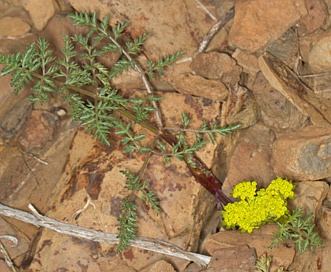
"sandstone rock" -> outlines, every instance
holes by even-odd
[[[310,121],[315,125],[319,127],[330,127],[331,123],[331,109],[329,106],[328,101],[321,99],[315,94],[313,90],[303,83],[295,72],[289,68],[286,64],[276,57],[266,51],[264,54],[260,56],[258,60],[261,71],[272,87],[278,90],[284,96],[299,110],[306,116],[310,116]]]
[[[269,127],[278,130],[293,129],[297,129],[303,126],[303,125],[307,119],[296,107],[285,98],[282,94],[272,87],[262,74],[263,73],[259,73],[256,78],[252,90],[254,94],[255,99],[257,103],[261,109],[261,114],[263,122]]]
[[[31,29],[30,25],[21,19],[16,17],[12,17],[8,16],[9,17],[4,17],[0,19],[0,36],[20,36],[26,34]]]
[[[8,236],[13,237],[17,239],[17,244],[16,244],[12,241],[3,237],[1,237],[1,242],[8,253],[12,261],[13,260],[14,260],[27,252],[29,248],[30,240],[24,233],[17,229],[1,217],[0,218],[0,236]]]
[[[22,3],[24,7],[29,13],[32,20],[35,28],[40,31],[41,30],[45,27],[51,17],[55,16],[54,15],[57,10],[57,5],[55,1],[51,0],[23,0]]]
[[[119,170],[125,170],[136,172],[140,169],[145,155],[123,153],[123,148],[118,137],[111,136],[111,146],[106,146],[81,130],[75,137],[66,169],[56,188],[53,192],[54,197],[49,201],[55,204],[47,215],[56,219],[72,221],[72,215],[86,204],[86,196],[90,196],[92,202],[95,206],[90,205],[76,218],[75,224],[112,233],[118,233],[118,223],[117,218],[121,211],[122,199],[130,193],[123,189],[126,181],[125,177]],[[149,161],[144,177],[148,183],[150,189],[155,191],[161,203],[162,209],[158,217],[149,206],[137,201],[139,218],[138,223],[138,236],[148,237],[171,242],[182,248],[193,250],[197,249],[202,226],[213,210],[215,202],[212,196],[194,180],[183,162],[175,161],[165,166],[162,163],[162,157],[153,156]],[[116,266],[107,264],[125,264],[139,270],[164,258],[162,255],[135,248],[131,248],[119,255],[115,254],[115,246],[100,244],[55,234],[50,231],[44,231],[38,243],[38,253],[29,268],[36,271],[41,267],[47,271],[53,271],[70,263],[78,269],[79,261],[88,265],[92,271],[107,271]],[[172,93],[164,94],[164,103],[160,105],[165,115],[165,126],[174,126],[178,120],[179,112],[185,111],[192,116],[192,124],[199,126],[204,118],[216,119],[219,104],[213,103],[206,105],[199,99]],[[211,144],[198,155],[210,166],[215,146]],[[176,258],[166,257],[176,270],[181,271],[187,266],[188,261]],[[98,262],[103,264],[103,269],[95,267],[96,261],[90,256],[97,256]],[[49,240],[53,241],[50,247],[44,247],[43,243]],[[46,262],[47,266],[42,265]]]
[[[217,251],[221,249],[230,248],[246,245],[250,248],[256,250],[257,257],[259,257],[265,253],[273,257],[271,271],[275,271],[277,269],[281,267],[287,268],[292,262],[293,258],[295,254],[295,249],[293,244],[289,242],[287,243],[282,243],[275,248],[271,249],[270,250],[269,246],[272,242],[273,238],[273,234],[278,232],[278,227],[275,225],[265,225],[260,228],[252,233],[240,233],[240,231],[233,231],[229,230],[220,232],[212,235],[207,238],[206,247],[207,251],[213,256],[215,251]]]
[[[321,128],[310,126],[299,131],[282,135],[274,142],[272,152],[272,165],[277,176],[286,177],[295,181],[303,181],[324,179],[331,176],[331,156],[329,151],[331,144],[331,129],[327,128]]]
[[[331,63],[330,59],[326,57],[329,53],[331,46],[331,30],[329,30],[318,36],[314,42],[312,47],[309,52],[308,59],[308,64],[311,72],[314,73],[318,73],[331,71]]]
[[[162,261],[158,261],[150,265],[144,269],[139,272],[175,272],[175,271],[172,265],[164,260],[160,260]]]
[[[217,79],[221,81],[226,84],[233,85],[239,81],[240,75],[242,69],[238,66],[236,64],[235,60],[228,55],[223,53],[212,52],[208,53],[200,53],[195,56],[191,64],[191,67],[194,72],[199,75],[209,79]]]
[[[331,202],[330,198],[327,198],[323,203],[323,204],[321,207],[317,216],[316,224],[317,226],[318,232],[320,235],[322,237],[326,239],[331,240]]]
[[[256,123],[259,118],[259,111],[257,105],[251,92],[246,88],[237,84],[230,87],[229,95],[226,101],[222,105],[222,115],[221,124],[224,125],[241,124],[241,129],[246,128],[252,126]]]
[[[260,71],[260,69],[258,65],[257,57],[255,55],[251,54],[248,53],[238,48],[237,48],[233,54],[232,53],[232,57],[236,60],[237,64],[241,66],[243,68],[243,72],[249,73],[250,74],[254,76]]]
[[[24,99],[18,103],[13,109],[6,114],[2,120],[0,118],[0,135],[5,138],[9,139],[15,136],[17,132],[21,129],[27,119],[30,115],[32,108],[32,104],[26,99]]]
[[[324,99],[331,102],[331,78],[330,73],[324,73],[320,74],[316,74],[316,76],[312,77],[303,77],[302,80],[313,90],[317,97]]]
[[[227,173],[226,179],[223,185],[224,190],[229,193],[232,191],[232,187],[238,183],[245,180],[251,181],[254,180],[258,181],[259,186],[266,187],[275,176],[272,168],[270,164],[271,152],[272,137],[268,128],[259,123],[245,130],[240,131],[239,139],[228,156],[226,169]],[[218,159],[219,158],[225,155],[221,153],[222,154],[218,154]],[[225,166],[221,166],[220,169],[224,169]],[[217,164],[217,158],[214,163]]]
[[[331,241],[329,240],[323,240],[322,243],[323,243],[323,247],[318,247],[311,251],[308,249],[306,253],[300,254],[296,254],[293,263],[289,268],[289,271],[312,272],[312,271],[325,272],[329,272],[331,265],[331,261],[329,257],[331,253]]]
[[[175,0],[155,1],[142,2],[133,0],[124,1],[118,0],[110,2],[109,1],[87,0],[69,0],[72,6],[78,11],[98,12],[99,18],[103,18],[107,14],[111,15],[110,20],[111,25],[115,25],[118,22],[129,21],[131,24],[129,30],[132,36],[135,38],[144,32],[152,34],[143,47],[150,58],[155,59],[161,55],[171,54],[178,51],[182,51],[189,55],[196,51],[197,46],[204,36],[209,30],[214,21],[206,15],[206,13],[194,2],[179,2]],[[190,22],[188,22],[186,17],[181,14],[190,14]],[[195,24],[191,22],[197,22],[199,27]],[[161,12],[167,9],[167,12]]]
[[[269,45],[267,51],[281,60],[288,66],[292,68],[296,67],[298,60],[298,50],[301,53],[299,46],[298,38],[298,34],[296,30],[292,28],[290,28],[280,37]]]
[[[30,117],[27,122],[21,134],[18,139],[19,143],[24,149],[29,150],[36,148],[40,148],[44,146],[48,142],[54,139],[54,137],[57,131],[57,127],[59,126],[59,121],[57,116],[47,111],[41,110],[33,110]]]
[[[280,1],[258,0],[244,0],[236,2],[236,11],[233,23],[229,35],[229,43],[232,45],[251,52],[256,52],[277,39],[291,27],[303,16],[307,14],[304,0],[290,0],[292,1],[284,0]]]
[[[255,272],[255,265],[257,256],[254,248],[250,248],[246,245],[240,245],[236,247],[231,247],[219,249],[214,251],[210,262],[207,268],[213,268],[220,272]]]
[[[288,200],[288,208],[292,209],[300,207],[303,211],[306,216],[312,213],[314,216],[314,221],[316,217],[328,192],[329,188],[328,184],[326,182],[318,181],[306,181],[302,182],[295,182],[295,200]]]
[[[174,79],[172,83],[174,85],[175,89],[182,93],[191,95],[210,99],[216,101],[224,101],[228,95],[228,90],[224,84],[216,80],[209,80],[197,75],[193,75],[189,73],[187,73],[179,76]]]
[[[305,0],[306,5],[308,13],[307,15],[302,18],[299,22],[300,33],[301,32],[307,34],[311,33],[318,29],[319,28],[323,27],[326,21],[328,14],[328,8],[324,0]]]

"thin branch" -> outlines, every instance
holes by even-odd
[[[120,49],[129,61],[134,63],[135,69],[139,72],[146,89],[149,94],[152,94],[152,91],[149,83],[146,77],[145,73],[141,67],[131,58],[130,54],[126,52],[126,51],[112,36],[108,35],[108,37],[111,41],[113,43]],[[155,101],[151,101],[153,106],[155,109],[155,113],[157,121],[158,127],[161,129],[163,126],[160,111],[156,102]],[[101,32],[104,32],[102,31],[104,30],[100,29]]]
[[[29,203],[29,208],[32,212],[32,214],[27,212],[12,208],[4,205],[0,203],[0,214],[12,218],[34,225],[40,227],[44,227],[52,230],[56,232],[81,238],[93,241],[109,244],[118,244],[119,240],[116,234],[107,233],[99,231],[93,230],[70,224],[67,224],[42,215]],[[131,246],[138,248],[163,254],[176,257],[187,260],[192,261],[201,266],[207,266],[211,258],[210,256],[203,255],[185,251],[173,244],[159,240],[150,238],[137,237],[134,241],[131,242]]]
[[[220,29],[224,27],[226,23],[228,23],[234,16],[235,10],[234,6],[233,6],[211,29],[206,35],[203,39],[198,48],[198,51],[196,52],[200,53],[205,52],[209,44],[213,38],[220,30]]]
[[[5,239],[10,240],[13,244],[12,248],[18,245],[18,241],[16,237],[5,235],[1,235],[0,238],[0,253],[3,255],[4,259],[5,262],[11,272],[17,272],[17,271],[12,260],[11,259],[6,249],[1,240],[1,239]]]
[[[194,1],[209,15],[209,17],[215,21],[217,21],[217,18],[205,7],[206,6],[202,4],[201,1],[197,0]]]

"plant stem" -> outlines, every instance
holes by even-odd
[[[216,197],[218,204],[218,208],[222,210],[222,205],[226,205],[232,201],[226,196],[222,190],[222,186],[216,178],[208,168],[196,155],[192,156],[188,156],[187,154],[184,154],[183,158],[189,169],[191,173],[194,177],[198,183],[199,183],[213,195]],[[178,140],[169,130],[165,129],[160,129],[152,123],[148,121],[144,120],[139,123],[140,125],[161,138],[170,145],[172,146],[177,144]],[[97,95],[84,89],[68,85],[58,80],[54,80],[55,83],[60,86],[66,85],[68,89],[81,94],[85,95],[94,99],[97,99]],[[136,119],[134,114],[129,110],[121,107],[116,111],[118,112],[132,121],[135,122]],[[32,76],[38,79],[42,79],[42,76],[36,73],[32,73]]]

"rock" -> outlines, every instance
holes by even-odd
[[[27,122],[21,134],[18,139],[19,144],[26,150],[30,150],[34,148],[40,148],[44,146],[48,142],[54,139],[55,134],[56,134],[59,123],[58,116],[47,111],[41,110],[33,110],[30,117]]]
[[[215,79],[219,80],[228,85],[233,85],[239,81],[241,72],[242,69],[238,66],[236,64],[235,60],[228,55],[223,53],[213,52],[208,53],[200,53],[195,56],[191,64],[191,67],[194,72],[199,75],[209,79]]]
[[[26,34],[31,29],[30,25],[21,19],[16,17],[12,17],[8,16],[9,17],[4,17],[0,19],[0,36],[20,36]]]
[[[16,261],[14,260],[20,257],[27,252],[29,248],[30,240],[24,233],[17,229],[12,225],[1,217],[0,218],[0,230],[1,242],[12,260]],[[2,236],[7,236],[18,239],[17,240],[17,244],[16,244],[12,241]]]
[[[27,119],[30,116],[32,108],[32,103],[26,99],[24,99],[18,103],[15,107],[4,116],[2,120],[0,118],[0,134],[3,138],[8,139],[9,139],[16,136],[16,134],[22,127],[25,123]]]
[[[220,272],[255,272],[255,265],[257,256],[254,248],[250,248],[246,245],[240,245],[236,247],[231,247],[219,249],[214,251],[212,255],[212,258],[207,268],[213,268]]]
[[[329,272],[330,270],[331,264],[331,260],[329,257],[331,253],[331,241],[329,240],[323,240],[322,243],[323,243],[323,247],[316,247],[312,252],[308,249],[306,253],[300,254],[296,254],[295,258],[294,259],[293,264],[290,265],[289,270],[290,271],[310,272],[314,271],[323,272]]]
[[[54,16],[54,15],[57,10],[57,6],[56,1],[52,0],[22,0],[22,4],[27,11],[28,11],[33,22],[35,28],[39,31],[43,29],[46,25],[50,19],[50,18]]]
[[[270,164],[271,152],[272,137],[269,129],[261,124],[259,123],[245,130],[240,131],[239,139],[228,155],[227,160],[227,165],[220,166],[221,172],[226,166],[227,175],[222,188],[227,192],[231,192],[234,185],[245,180],[251,181],[255,180],[258,182],[259,186],[266,187],[275,176],[272,168]],[[222,152],[216,156],[220,158],[225,155]],[[217,159],[215,159],[215,164],[217,164]],[[219,172],[217,176],[221,175]]]
[[[138,1],[132,0],[123,1],[119,0],[113,1],[110,6],[108,1],[88,0],[69,0],[72,6],[78,11],[98,12],[98,17],[102,18],[107,14],[111,15],[109,24],[114,25],[118,22],[128,21],[131,23],[128,30],[134,38],[145,32],[152,34],[144,45],[145,53],[152,59],[156,59],[162,55],[171,54],[178,51],[182,51],[189,55],[196,51],[198,45],[206,33],[207,33],[214,22],[198,5],[194,2],[179,2],[175,0],[155,1],[150,1],[143,3]],[[181,14],[190,14],[190,22],[187,21],[187,18]],[[198,22],[198,24],[192,24],[191,22]],[[166,10],[167,12],[160,12]]]
[[[280,92],[299,110],[306,116],[309,116],[312,123],[317,126],[324,127],[330,127],[331,123],[331,109],[329,106],[328,101],[319,98],[308,86],[303,83],[295,72],[289,68],[286,64],[276,57],[266,51],[264,54],[259,57],[258,61],[262,72],[272,87],[276,89]]]
[[[232,55],[232,59],[233,58],[236,60],[237,64],[241,66],[243,68],[243,72],[245,72],[253,76],[255,76],[260,70],[260,69],[258,65],[257,57],[255,55],[251,54],[248,53],[238,48],[237,48]]]
[[[229,95],[225,103],[222,104],[222,116],[221,125],[227,125],[240,124],[241,129],[249,127],[255,124],[259,117],[259,113],[257,105],[255,101],[251,92],[247,88],[240,86],[237,84],[230,87]]]
[[[175,272],[175,271],[172,265],[164,260],[160,260],[150,265],[144,269],[140,270],[140,272],[173,272],[171,271]]]
[[[302,79],[314,92],[318,97],[329,101],[330,104],[331,102],[331,77],[329,73],[323,73],[321,74],[316,74],[316,76],[312,77],[303,77]]]
[[[313,216],[314,222],[316,217],[328,192],[329,188],[328,184],[326,182],[318,181],[306,181],[302,182],[295,182],[295,200],[288,200],[288,205],[289,209],[293,210],[295,208],[302,208],[303,211],[306,217],[307,216],[312,213],[314,217]]]
[[[293,258],[295,254],[295,248],[293,244],[289,242],[279,244],[276,248],[270,249],[269,246],[272,242],[273,238],[273,234],[278,232],[278,227],[275,225],[265,225],[260,228],[252,233],[240,233],[240,231],[231,231],[233,230],[223,231],[219,232],[208,237],[206,243],[206,249],[213,257],[215,252],[221,249],[237,247],[242,246],[247,246],[251,249],[255,249],[257,257],[259,257],[265,253],[273,257],[272,267],[270,271],[274,271],[281,267],[287,268],[292,262]],[[226,260],[230,263],[230,257]]]
[[[318,73],[327,72],[331,71],[331,60],[325,56],[329,55],[329,51],[331,46],[331,30],[327,30],[329,31],[325,31],[322,35],[322,33],[317,37],[316,38],[310,49],[308,57],[308,63],[311,73]]]
[[[278,130],[284,130],[288,129],[292,130],[297,129],[303,126],[307,119],[296,107],[285,98],[282,94],[272,87],[262,74],[263,73],[259,73],[256,78],[252,89],[255,99],[261,110],[261,116],[264,123],[269,127]]]
[[[224,101],[228,95],[228,90],[224,84],[216,80],[209,80],[197,75],[193,75],[190,73],[185,73],[187,74],[182,74],[174,79],[172,83],[176,90],[184,94],[189,94],[195,96],[206,98],[216,101]]]
[[[291,68],[296,66],[298,62],[298,51],[300,51],[298,39],[298,34],[296,30],[292,28],[290,28],[280,37],[269,45],[267,51],[285,63]]]
[[[309,126],[301,130],[292,133],[288,133],[281,136],[274,142],[272,150],[272,165],[277,176],[285,177],[294,181],[300,181],[319,180],[327,178],[331,176],[331,156],[330,152],[331,144],[331,128],[320,128],[312,126]]]
[[[66,217],[70,223],[74,213],[85,205],[87,196],[91,198],[93,205],[89,206],[76,218],[75,224],[89,228],[96,229],[111,233],[118,233],[118,216],[122,211],[121,206],[123,199],[130,193],[123,188],[126,182],[125,176],[119,170],[125,170],[137,172],[142,165],[146,155],[123,153],[123,147],[120,143],[120,138],[113,136],[109,139],[111,143],[109,147],[99,142],[89,134],[79,130],[75,137],[63,176],[58,182],[50,200],[54,207],[46,215],[63,221]],[[175,160],[164,166],[161,156],[151,156],[143,178],[149,183],[149,188],[155,192],[161,204],[162,210],[158,216],[150,207],[137,199],[138,225],[138,236],[147,237],[168,241],[188,250],[197,250],[202,226],[214,209],[215,199],[199,184],[194,179],[183,162]],[[115,255],[116,246],[96,243],[73,238],[69,236],[59,235],[46,230],[42,234],[37,246],[37,253],[29,269],[34,271],[40,268],[47,271],[53,271],[70,263],[76,271],[79,267],[78,262],[87,264],[91,271],[108,271],[118,264],[125,264],[132,267],[138,271],[164,258],[164,255],[157,254],[149,251],[135,248],[129,248],[121,254]],[[192,125],[199,126],[202,122],[202,118],[214,119],[218,116],[219,103],[204,104],[201,99],[166,92],[160,106],[165,114],[165,126],[173,126],[178,123],[179,112],[186,112],[192,116]],[[211,165],[215,146],[209,144],[199,155],[207,165]],[[188,261],[172,257],[167,258],[176,271],[181,271],[187,266]],[[46,247],[42,245],[51,239],[52,246]],[[104,264],[103,269],[95,267],[96,263]],[[98,262],[94,261],[93,256],[97,256]],[[138,132],[139,128],[133,127]],[[105,266],[106,262],[111,265]]]
[[[243,0],[241,1],[237,1],[235,8],[236,10],[234,20],[228,38],[230,45],[252,52],[256,52],[279,38],[302,17],[306,15],[307,13],[304,0],[281,0],[277,1],[261,0]]]
[[[316,224],[317,226],[318,232],[320,235],[322,237],[326,239],[331,240],[331,201],[330,194],[331,190],[329,187],[329,195],[324,201],[321,207],[317,216]]]
[[[328,15],[328,8],[324,0],[305,0],[305,3],[307,8],[308,14],[302,18],[301,19],[298,24],[299,26],[299,32],[307,34],[312,33],[316,30],[324,26],[326,22]]]

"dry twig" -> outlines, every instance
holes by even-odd
[[[103,243],[110,244],[118,244],[119,240],[116,234],[112,234],[94,230],[88,229],[78,226],[64,223],[42,215],[29,203],[29,208],[32,212],[32,214],[27,212],[16,209],[0,204],[0,214],[12,218],[40,227],[44,227],[60,233]],[[211,258],[210,256],[203,255],[185,251],[173,244],[159,240],[150,238],[137,237],[131,244],[131,246],[147,250],[180,258],[187,260],[192,261],[201,266],[206,266],[209,262]]]
[[[11,259],[6,249],[1,240],[2,239],[6,239],[11,241],[12,243],[13,241],[13,247],[17,246],[18,242],[17,238],[16,238],[12,236],[5,235],[1,235],[0,238],[0,253],[3,255],[4,259],[5,262],[11,272],[17,272],[17,271],[12,260]]]
[[[220,30],[220,29],[224,27],[226,23],[228,23],[234,16],[235,10],[234,6],[217,22],[205,36],[200,44],[198,48],[198,53],[205,52],[208,46],[212,39]]]

